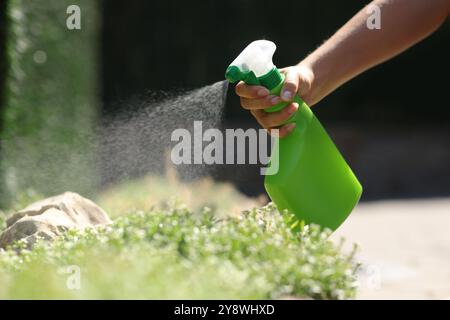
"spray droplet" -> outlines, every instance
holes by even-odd
[[[145,98],[139,98],[120,107],[124,112],[107,122],[102,128],[100,148],[100,166],[104,183],[108,183],[142,175],[150,172],[161,173],[173,166],[170,160],[170,151],[175,144],[171,139],[172,132],[176,129],[182,128],[188,130],[193,137],[194,121],[201,121],[204,130],[211,128],[220,128],[222,120],[228,86],[228,81],[221,81],[214,84],[183,93],[175,93],[167,95],[165,99],[156,99],[152,96]],[[195,164],[190,165],[180,165],[175,168],[181,177],[188,180],[195,179],[212,173],[212,167],[208,167],[204,164]]]
[[[33,60],[38,64],[44,64],[47,60],[47,56],[46,52],[41,50],[37,50],[34,54],[33,56]]]

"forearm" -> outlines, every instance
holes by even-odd
[[[435,31],[445,20],[450,12],[450,0],[376,0],[371,3],[380,7],[381,11],[381,29],[369,29],[366,24],[367,19],[369,16],[365,7],[360,11],[328,40],[298,65],[308,67],[313,71],[314,77],[313,83],[307,100],[313,105],[347,81],[368,69],[400,53]]]

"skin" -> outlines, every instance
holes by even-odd
[[[251,112],[261,126],[270,131],[275,128],[279,129],[279,136],[284,137],[295,128],[295,124],[280,126],[298,107],[298,103],[291,103],[281,111],[274,113],[268,113],[263,110],[274,105],[281,101],[290,101],[297,92],[309,106],[313,106],[340,86],[361,73],[397,55],[433,33],[446,20],[450,13],[450,0],[375,0],[368,5],[377,5],[381,11],[381,29],[368,29],[366,22],[372,11],[366,12],[367,8],[363,8],[323,44],[303,60],[296,65],[281,69],[286,78],[280,97],[270,95],[268,90],[260,86],[249,86],[242,82],[238,83],[235,88],[236,94],[240,96],[241,106]]]

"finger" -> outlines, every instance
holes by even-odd
[[[296,126],[296,123],[290,123],[285,125],[280,128],[274,128],[268,129],[269,134],[275,137],[277,137],[282,138],[286,136],[294,130]]]
[[[242,98],[242,96],[240,100],[241,102],[241,106],[245,109],[249,110],[260,109],[264,109],[275,105],[281,102],[281,101],[280,97],[276,96],[267,96],[267,97],[260,99],[254,99]]]
[[[268,95],[269,95],[269,90],[261,86],[256,86],[248,85],[241,81],[235,87],[235,91],[238,96],[245,98],[254,98],[252,99],[264,97]]]
[[[266,112],[260,109],[252,109],[254,110],[250,110],[250,112],[261,126],[266,129],[269,129],[262,124],[261,120],[265,115]]]
[[[297,103],[292,103],[287,106],[281,110],[276,112],[271,113],[260,110],[250,110],[262,127],[266,128],[266,129],[280,126],[287,120],[297,111],[299,107]]]
[[[281,93],[281,98],[285,101],[291,101],[294,97],[298,90],[299,84],[299,76],[297,72],[291,70],[287,70],[285,74],[285,80]]]

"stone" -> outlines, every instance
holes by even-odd
[[[51,241],[69,229],[73,229],[82,230],[86,228],[110,224],[111,221],[106,212],[89,199],[85,198],[74,192],[66,192],[63,194],[38,201],[15,213],[6,220],[7,227],[0,235],[0,248],[4,248],[18,240],[26,239],[28,248],[32,248],[38,237]]]

